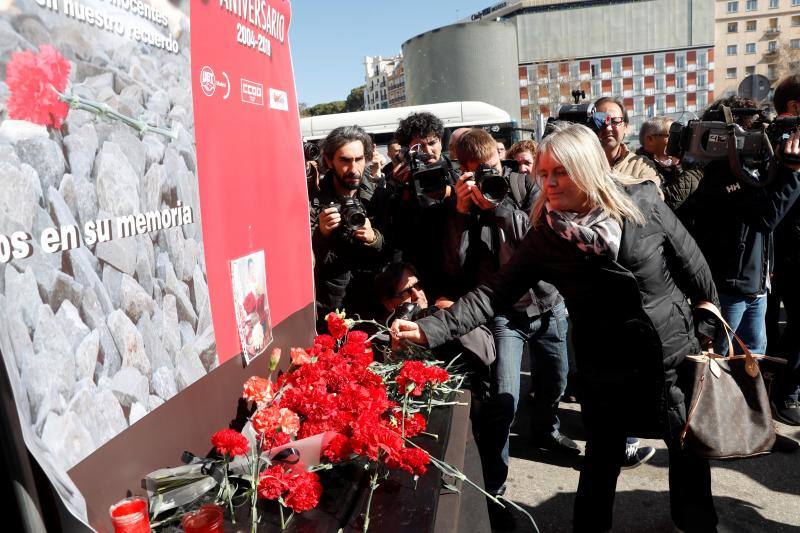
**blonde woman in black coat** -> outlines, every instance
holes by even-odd
[[[616,482],[624,454],[626,434],[663,438],[669,446],[671,511],[674,524],[683,531],[715,531],[717,519],[712,500],[709,463],[680,449],[677,436],[685,420],[685,402],[676,371],[686,355],[699,351],[689,300],[717,302],[717,294],[707,263],[689,234],[659,196],[656,184],[649,181],[634,183],[632,178],[613,174],[595,134],[581,124],[561,125],[541,142],[537,158],[537,175],[544,190],[532,212],[533,226],[512,259],[490,281],[460,299],[456,304],[416,323],[399,321],[392,325],[395,338],[436,346],[481,324],[514,302],[539,279],[553,284],[564,297],[573,323],[582,412],[587,435],[586,459],[582,468],[574,510],[574,531],[610,531]]]

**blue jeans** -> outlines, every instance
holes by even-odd
[[[490,396],[482,410],[477,441],[483,465],[485,485],[489,493],[501,493],[507,477],[509,457],[509,435],[519,399],[521,360],[526,341],[537,363],[536,380],[536,395],[532,416],[534,436],[557,435],[560,423],[557,414],[558,403],[566,387],[568,368],[566,337],[567,333],[567,322],[564,303],[559,303],[550,311],[532,318],[516,312],[497,316],[488,324],[492,331],[496,347],[497,358],[492,367]]]
[[[722,315],[736,334],[740,338],[750,351],[756,354],[765,354],[767,342],[766,326],[767,297],[744,296],[720,293],[719,296]],[[717,352],[723,355],[727,354],[728,348],[727,340],[722,338],[716,346]],[[741,349],[734,340],[734,353],[741,353]]]

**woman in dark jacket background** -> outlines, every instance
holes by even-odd
[[[679,447],[678,434],[685,421],[684,394],[679,385],[678,368],[686,355],[699,352],[688,300],[718,302],[709,267],[690,235],[660,198],[654,182],[633,183],[632,178],[612,174],[596,135],[583,125],[560,125],[542,141],[537,159],[537,172],[544,192],[532,211],[533,226],[512,259],[488,282],[462,298],[453,306],[417,323],[398,321],[393,326],[394,337],[436,346],[475,327],[519,299],[520,295],[540,279],[554,284],[564,298],[573,322],[582,415],[587,434],[586,459],[582,468],[574,509],[574,531],[604,531],[612,528],[613,501],[627,434],[663,438],[669,447],[671,508],[673,521],[682,531],[714,531],[718,519],[712,502],[709,461],[690,455]]]

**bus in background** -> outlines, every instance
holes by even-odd
[[[462,101],[374,110],[316,116],[301,118],[301,133],[305,142],[318,142],[326,137],[336,127],[351,125],[358,125],[371,135],[379,151],[386,156],[386,146],[392,138],[400,120],[413,113],[428,112],[438,117],[444,123],[445,131],[442,141],[443,149],[446,155],[450,135],[453,130],[462,127],[479,127],[485,129],[496,139],[504,143],[507,148],[519,139],[519,131],[515,122],[508,113],[497,107],[486,103],[473,101]]]

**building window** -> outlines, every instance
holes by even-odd
[[[737,33],[738,31],[738,22],[729,22],[727,26],[727,32],[730,33]]]
[[[620,79],[614,79],[612,82],[612,90],[615,96],[620,97],[622,96],[623,88],[622,80]]]
[[[641,56],[637,56],[633,58],[633,70],[634,74],[642,74],[643,72],[643,59]]]
[[[791,5],[794,6],[800,6],[800,0],[792,0]]]
[[[570,77],[573,79],[578,79],[580,76],[579,63],[574,63],[574,62],[570,64]]]
[[[599,81],[593,81],[592,84],[592,96],[596,98],[596,97],[600,97],[602,94],[601,82]]]
[[[776,53],[777,51],[777,41],[769,41],[768,44],[768,53]]]
[[[749,32],[755,32],[757,28],[757,21],[755,20],[751,20],[746,22],[746,31]]]
[[[634,98],[634,114],[636,115],[640,115],[644,113],[644,99],[641,97],[636,97],[638,98]]]
[[[679,111],[685,110],[686,106],[686,94],[684,93],[677,93],[676,96],[676,110]]]
[[[676,68],[678,70],[684,70],[686,67],[686,60],[685,53],[681,52],[675,54]]]
[[[594,78],[599,78],[601,70],[599,61],[595,61],[593,62],[592,62],[590,67],[591,71],[591,77]]]
[[[745,74],[749,76],[755,74],[755,66],[749,66],[745,67]]]
[[[769,3],[769,8],[771,9],[775,9],[779,7],[779,0],[770,0]]]
[[[618,77],[622,76],[622,65],[621,58],[616,58],[612,59],[612,76],[614,77]]]
[[[644,78],[642,77],[635,77],[634,80],[634,88],[635,94],[641,94],[644,90]]]
[[[665,56],[662,54],[657,54],[654,59],[654,62],[655,72],[662,72],[664,71],[665,61]]]
[[[700,109],[704,109],[708,104],[708,96],[707,92],[703,91],[701,91],[697,93],[697,108]]]
[[[790,40],[790,48],[793,49],[800,49],[800,39],[795,38]]]
[[[657,114],[663,114],[665,111],[665,96],[663,95],[657,95],[655,101],[655,109]]]
[[[701,72],[697,74],[696,84],[698,89],[706,88],[707,84],[707,75],[705,72]]]
[[[792,16],[791,21],[791,25],[794,27],[800,26],[800,15],[795,15],[797,16]]]
[[[756,52],[756,43],[746,43],[745,52],[747,54],[755,54]]]
[[[707,67],[707,52],[704,50],[701,50],[697,51],[697,68],[700,69],[706,69]]]
[[[738,53],[738,45],[733,44],[735,45],[728,45],[726,49],[726,55],[731,56],[737,55]]]
[[[769,64],[767,70],[767,77],[771,80],[777,79],[777,69],[775,64]]]
[[[758,9],[758,4],[757,0],[746,0],[746,5],[745,7],[746,11],[753,11]]]
[[[727,3],[727,13],[734,13],[738,12],[739,1],[730,1],[728,2]]]
[[[657,92],[663,92],[665,89],[665,76],[663,75],[657,75],[654,80],[655,82],[655,88]]]
[[[686,84],[686,75],[684,74],[677,74],[675,80],[676,89],[681,90],[685,90]]]
[[[737,76],[737,69],[736,67],[726,68],[726,78],[729,79],[735,79]]]

